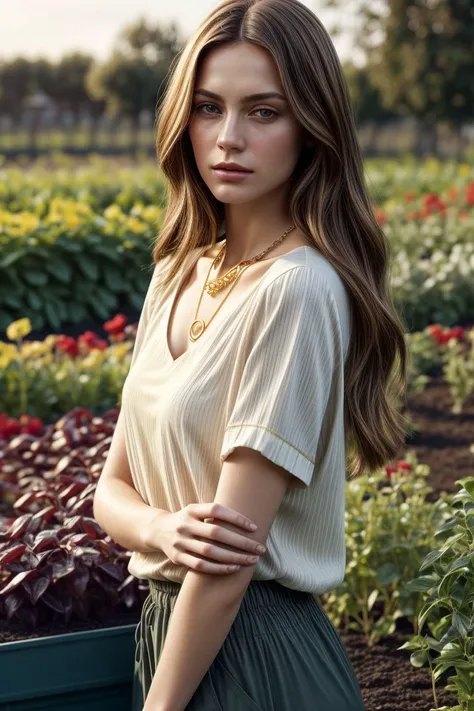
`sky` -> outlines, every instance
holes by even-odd
[[[220,4],[219,0],[15,0],[0,0],[0,59],[19,55],[30,58],[45,57],[55,61],[64,53],[76,50],[88,52],[100,60],[106,58],[110,53],[118,33],[128,24],[144,17],[152,23],[175,21],[181,29],[185,38],[192,32],[213,8]],[[321,0],[300,0],[317,14],[328,30],[338,15],[333,12],[321,10]],[[332,38],[341,61],[352,55],[350,36],[339,38]]]

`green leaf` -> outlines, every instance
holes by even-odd
[[[470,495],[472,497],[474,497],[474,477],[470,476],[459,480],[456,480],[456,483],[463,487]]]
[[[43,301],[36,291],[29,290],[26,294],[26,299],[31,309],[38,311],[42,310],[43,306]]]
[[[469,617],[468,617],[456,609],[453,613],[452,618],[453,624],[462,636],[467,636],[468,633],[472,626],[472,623]]]
[[[43,271],[38,271],[30,269],[25,269],[24,276],[25,280],[29,283],[34,286],[45,286],[48,282],[48,278],[47,274]]]
[[[13,293],[8,293],[10,294],[6,294],[3,298],[3,302],[6,306],[10,306],[15,309],[19,310],[22,306],[22,302],[20,298],[15,294]]]
[[[438,550],[431,551],[423,560],[420,566],[420,572],[426,568],[441,557],[445,553],[444,549],[436,549]]]
[[[98,300],[100,300],[109,311],[113,310],[117,307],[118,301],[116,295],[104,289],[97,287],[95,291]]]
[[[46,301],[44,306],[44,310],[48,321],[52,328],[58,330],[61,325],[61,320],[58,313],[57,309],[52,302]]]
[[[0,268],[5,268],[10,266],[16,261],[26,254],[26,250],[22,249],[20,250],[14,251],[9,254],[0,261]]]
[[[426,575],[420,576],[413,580],[408,581],[404,586],[405,589],[411,592],[426,592],[438,584],[440,577],[436,574],[434,575]]]
[[[137,294],[136,292],[132,292],[130,293],[129,294],[129,300],[132,305],[140,311],[142,310],[144,303],[144,296],[141,294]]]
[[[43,316],[42,314],[38,312],[39,313],[35,313],[31,320],[32,326],[34,330],[39,330],[43,329],[45,325],[45,321]]]
[[[105,265],[104,272],[105,284],[110,291],[120,293],[118,292],[124,291],[124,279],[120,274],[119,270],[115,268],[111,265]]]
[[[96,260],[85,254],[81,254],[78,258],[78,264],[84,276],[89,279],[93,281],[97,281],[99,277],[99,273],[98,264]]]
[[[448,575],[454,572],[459,569],[464,567],[468,565],[471,557],[472,557],[472,553],[471,555],[463,556],[454,561],[454,562],[448,570],[447,573]]]
[[[448,669],[454,665],[451,663],[443,663],[438,666],[437,664],[433,673],[433,678],[435,682],[447,669]]]
[[[59,257],[54,257],[54,259],[45,263],[45,267],[51,275],[52,274],[55,278],[64,283],[69,283],[71,279],[72,273],[72,268],[66,261]]]
[[[78,323],[87,319],[90,315],[88,311],[83,304],[72,302],[67,305],[68,311],[68,317],[64,320],[69,320],[73,323]]]
[[[116,262],[120,264],[121,262],[121,255],[117,251],[116,246],[112,247],[109,247],[101,245],[97,245],[95,248],[95,252],[104,256],[108,259]]]
[[[379,593],[378,589],[374,589],[370,594],[367,601],[367,607],[369,611],[371,610],[379,594]]]
[[[412,653],[410,657],[410,662],[413,666],[417,667],[421,667],[428,662],[428,654],[426,650],[419,650]]]
[[[0,311],[0,332],[2,331],[6,331],[7,327],[11,324],[14,319],[7,311],[1,310]]]
[[[66,251],[74,253],[78,253],[82,252],[83,248],[81,243],[77,241],[73,241],[69,238],[61,237],[56,240],[56,245],[58,245],[65,249]]]
[[[424,639],[422,635],[414,635],[412,638],[396,649],[402,649],[415,650],[419,649],[422,645]]]

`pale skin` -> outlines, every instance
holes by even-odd
[[[305,140],[302,128],[291,112],[287,101],[276,99],[242,101],[246,95],[264,92],[277,92],[285,96],[278,72],[270,55],[263,49],[246,43],[214,49],[202,63],[196,81],[196,88],[220,95],[220,100],[196,93],[188,129],[199,171],[216,198],[225,204],[227,250],[225,261],[212,276],[219,276],[241,261],[252,257],[267,247],[293,224],[287,211],[288,183]],[[233,574],[209,574],[192,569],[187,572],[172,615],[161,655],[143,711],[183,711],[212,664],[231,628],[255,569],[256,564],[244,566]],[[264,544],[292,477],[290,473],[251,448],[238,447],[223,463],[214,501],[241,513],[258,525],[256,532],[245,535]],[[191,278],[177,297],[174,318],[170,319],[168,341],[173,357],[177,358],[190,346],[188,331],[211,259],[216,254],[216,249],[200,257]],[[238,300],[255,279],[259,280],[274,258],[308,242],[307,238],[295,228],[268,256],[264,262],[253,265],[243,274],[241,284],[233,289]],[[253,171],[244,181],[232,183],[219,179],[211,167],[219,161],[235,161]],[[226,293],[213,297],[204,293],[199,314],[207,322]],[[222,521],[218,525],[240,533],[242,529]],[[225,305],[219,313],[225,318]],[[226,303],[232,305],[230,296]]]

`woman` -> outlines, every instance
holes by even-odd
[[[342,642],[319,602],[319,596],[341,584],[345,571],[344,518],[346,466],[352,476],[380,468],[397,453],[404,440],[403,420],[394,404],[405,386],[407,356],[402,325],[391,301],[387,276],[389,250],[366,193],[355,124],[343,72],[330,38],[316,16],[297,0],[225,0],[202,24],[181,53],[169,81],[157,122],[157,153],[169,190],[163,224],[154,249],[154,270],[139,323],[130,371],[123,389],[122,410],[95,498],[95,514],[105,531],[133,551],[128,571],[150,584],[137,632],[133,711],[359,711],[364,708],[360,688]],[[238,164],[240,173],[215,166],[231,162]]]

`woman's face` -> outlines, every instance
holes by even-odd
[[[211,50],[203,60],[196,80],[192,111],[188,126],[189,133],[198,169],[203,180],[216,198],[225,203],[237,204],[255,200],[280,187],[291,177],[303,144],[303,129],[290,110],[273,58],[265,49],[250,43],[240,43]],[[252,171],[238,181],[221,178],[213,168],[218,162],[235,162]],[[248,95],[275,92],[283,96],[246,99]],[[217,96],[211,96],[205,92],[211,92]]]

